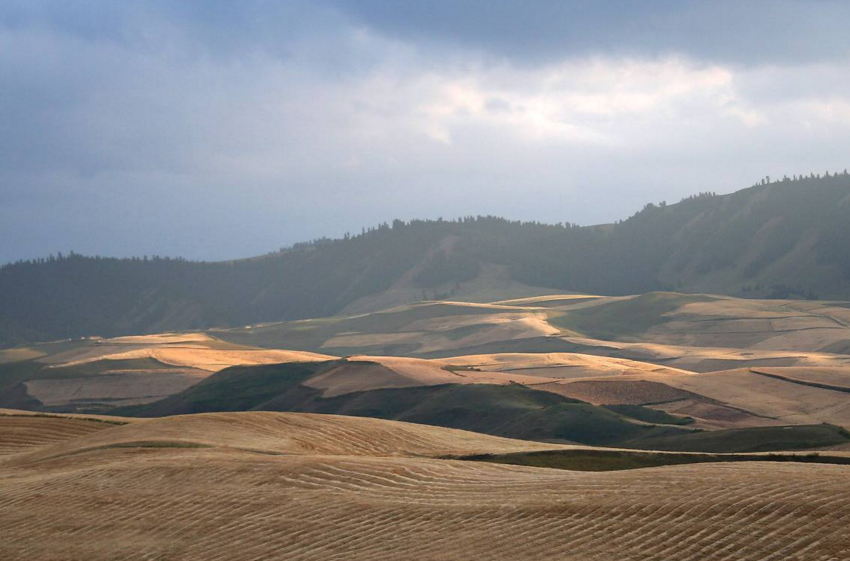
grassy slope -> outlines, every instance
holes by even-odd
[[[444,385],[413,388],[376,390],[323,399],[316,392],[302,388],[299,392],[286,395],[264,405],[263,409],[367,416],[462,429],[505,437],[552,442],[575,442],[600,445],[615,443],[625,439],[638,439],[685,433],[681,428],[639,424],[606,409],[546,392],[537,391],[518,385],[499,386],[489,385]]]
[[[685,436],[675,435],[624,442],[624,446],[649,450],[734,453],[739,452],[765,452],[781,450],[802,450],[850,443],[850,432],[843,428],[827,424],[815,425],[784,426],[776,427],[763,427],[702,432]]]
[[[711,296],[681,294],[668,292],[652,292],[632,298],[593,307],[571,311],[563,314],[551,314],[549,322],[557,327],[581,333],[594,338],[605,339],[617,339],[641,334],[656,326],[668,321],[665,315],[690,302],[705,302],[713,300]]]
[[[0,407],[23,409],[38,411],[45,410],[44,406],[36,399],[28,395],[23,384],[28,381],[82,378],[97,376],[108,370],[128,370],[126,371],[176,368],[149,358],[112,360],[103,360],[71,366],[56,368],[51,368],[46,364],[31,360],[0,364]]]
[[[666,453],[597,449],[577,449],[501,454],[489,454],[461,457],[465,460],[579,471],[610,471],[700,463],[763,461],[772,462],[794,462],[811,463],[850,464],[850,457],[845,456],[815,453],[801,454],[767,454],[751,455],[712,453]]]

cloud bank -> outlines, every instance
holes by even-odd
[[[674,201],[698,191],[730,192],[765,176],[842,169],[850,164],[850,40],[841,23],[850,20],[850,6],[843,2],[809,1],[491,2],[464,0],[413,4],[377,0],[309,2],[246,1],[48,2],[9,0],[0,9],[0,262],[70,250],[111,255],[171,254],[207,260],[247,256],[306,239],[338,235],[395,218],[496,214],[518,219],[591,224],[624,218],[649,201]]]

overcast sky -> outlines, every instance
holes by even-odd
[[[750,185],[764,176],[842,170],[850,165],[850,1],[638,0],[627,1],[373,0],[147,0],[1,0],[0,5],[0,262],[70,251],[119,256],[154,254],[216,259],[250,256],[313,237],[342,235],[385,220],[487,214],[548,222],[605,223],[629,216],[648,202],[673,202],[698,191],[730,192]]]

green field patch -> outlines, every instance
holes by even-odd
[[[807,425],[747,428],[700,432],[688,435],[670,435],[623,442],[624,447],[648,450],[726,453],[747,453],[813,449],[850,443],[850,433],[844,428],[828,424],[817,425]]]
[[[850,457],[816,453],[802,454],[760,454],[756,455],[663,453],[615,450],[588,450],[576,449],[504,454],[489,454],[455,457],[453,459],[578,471],[613,471],[699,463],[740,462],[754,461],[765,462],[791,462],[850,465]]]

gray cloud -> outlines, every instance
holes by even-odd
[[[837,0],[604,0],[590,2],[579,0],[528,0],[524,1],[440,0],[413,3],[390,0],[333,0],[336,6],[368,25],[397,38],[427,42],[443,41],[478,49],[502,58],[547,61],[567,56],[594,54],[656,56],[674,51],[699,59],[745,63],[808,62],[846,57],[850,51],[850,35],[846,30],[846,22],[850,20],[850,4]]]
[[[424,3],[343,2],[105,1],[58,2],[7,0],[0,9],[0,262],[68,250],[115,255],[168,254],[211,259],[245,256],[321,235],[337,235],[385,220],[492,213],[520,219],[596,223],[623,218],[649,201],[673,200],[701,190],[732,191],[762,177],[846,167],[850,130],[850,67],[844,34],[833,32],[844,16],[844,3],[817,2],[721,2],[522,3],[456,1]]]

